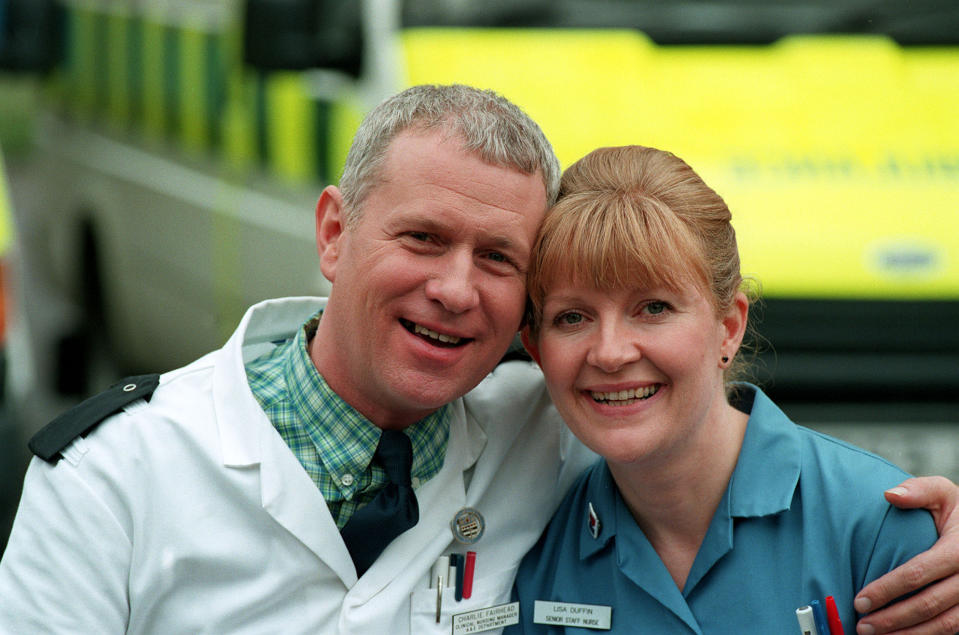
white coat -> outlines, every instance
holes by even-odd
[[[441,472],[416,490],[421,516],[416,526],[396,539],[360,580],[320,492],[260,409],[248,386],[243,364],[294,332],[324,301],[316,297],[267,301],[251,308],[225,347],[165,376],[149,402],[139,400],[69,446],[56,466],[34,459],[26,475],[23,497],[0,569],[0,633],[354,633],[358,634],[451,633],[451,615],[508,602],[514,573],[523,554],[533,545],[572,480],[595,458],[576,443],[552,407],[538,369],[524,361],[502,364],[468,396],[454,402],[448,449]],[[469,549],[477,552],[473,597],[456,603],[451,592],[444,593],[441,622],[436,624],[436,591],[429,589],[429,569],[439,556]],[[456,543],[449,523],[464,506],[478,509],[487,522],[484,536],[471,548]]]

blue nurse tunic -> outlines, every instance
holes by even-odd
[[[882,491],[899,483],[909,475],[877,456],[833,438],[796,425],[757,387],[743,384],[736,407],[750,415],[738,462],[682,590],[676,584],[626,507],[603,460],[592,467],[572,488],[537,544],[522,561],[513,593],[520,603],[520,625],[506,629],[506,633],[597,633],[583,628],[533,624],[535,600],[611,607],[611,633],[785,633],[799,633],[795,609],[829,595],[834,596],[847,632],[855,632],[854,596],[862,587],[932,545],[937,536],[930,513],[922,510],[901,511],[885,502]],[[591,525],[599,523],[595,538]]]

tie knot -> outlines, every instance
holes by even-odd
[[[409,437],[400,430],[383,430],[375,453],[374,458],[386,472],[390,480],[397,485],[411,485],[412,447]]]

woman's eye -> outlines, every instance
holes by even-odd
[[[497,252],[491,252],[487,254],[487,258],[495,262],[502,263],[508,262],[506,256],[501,253]]]
[[[668,305],[665,302],[655,301],[647,304],[645,308],[649,314],[655,315],[663,313],[668,309]]]
[[[568,312],[560,315],[554,320],[557,325],[576,325],[581,323],[585,318],[581,314],[573,312]]]

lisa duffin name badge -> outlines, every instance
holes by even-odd
[[[533,622],[537,624],[603,630],[610,630],[612,607],[608,606],[547,601],[536,600],[534,604],[534,615]]]

